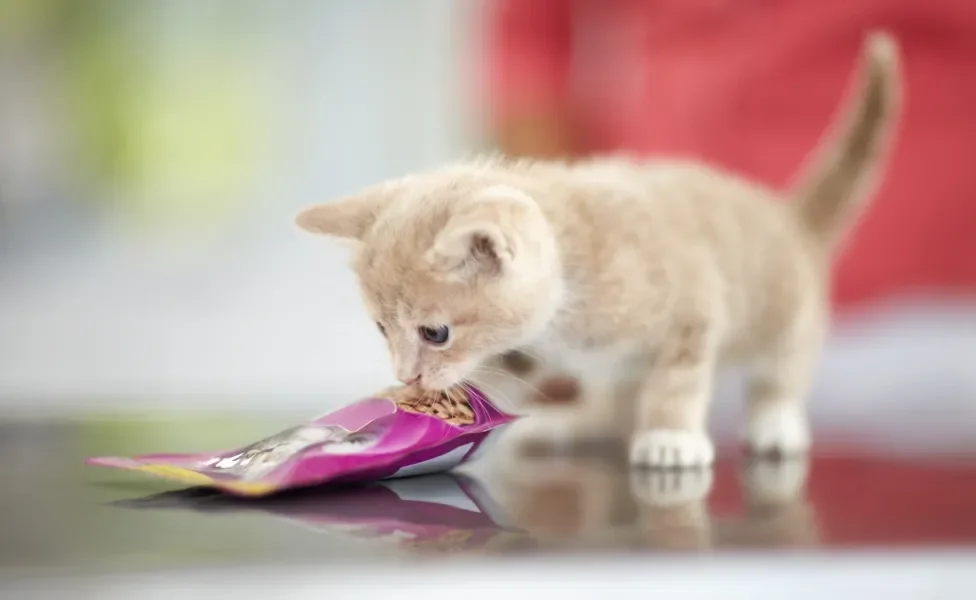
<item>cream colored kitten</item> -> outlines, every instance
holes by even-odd
[[[441,390],[473,376],[493,357],[512,349],[606,365],[607,376],[588,382],[581,408],[559,418],[534,419],[533,435],[557,441],[612,431],[623,423],[632,429],[631,462],[651,466],[690,466],[711,464],[715,453],[705,427],[716,366],[729,362],[746,365],[751,374],[746,439],[756,451],[804,451],[809,443],[803,400],[828,322],[828,274],[832,255],[873,192],[899,105],[897,46],[881,33],[869,37],[859,92],[833,140],[828,141],[784,203],[771,190],[715,168],[695,163],[603,159],[573,164],[489,159],[457,164],[383,183],[345,200],[310,207],[297,218],[300,228],[358,242],[354,262],[367,308],[387,338],[398,379]],[[633,412],[612,403],[624,383],[632,387]]]

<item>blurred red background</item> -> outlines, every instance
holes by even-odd
[[[891,298],[927,294],[953,296],[976,291],[976,170],[971,165],[976,149],[976,3],[960,0],[861,0],[814,2],[775,0],[488,0],[485,9],[487,114],[490,132],[502,150],[513,155],[578,156],[615,151],[704,158],[776,186],[783,186],[815,145],[843,100],[856,68],[860,45],[868,29],[883,27],[899,38],[903,56],[906,102],[899,134],[880,193],[838,261],[834,294],[838,309],[845,310]]]

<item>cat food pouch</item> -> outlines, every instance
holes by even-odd
[[[131,458],[101,457],[87,459],[88,464],[139,471],[189,484],[215,487],[235,495],[262,496],[288,489],[328,483],[350,483],[372,481],[446,471],[480,455],[494,436],[515,418],[497,409],[476,387],[465,385],[442,392],[427,392],[411,386],[393,388],[247,446],[225,452],[184,454],[148,454]]]

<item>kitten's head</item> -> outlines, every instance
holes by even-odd
[[[562,299],[562,278],[555,239],[536,201],[524,191],[474,174],[434,173],[386,183],[347,199],[311,207],[300,214],[296,223],[305,230],[356,242],[354,265],[367,309],[387,341],[398,380],[437,390],[446,389],[469,377],[483,359],[522,345],[542,331],[554,315]]]

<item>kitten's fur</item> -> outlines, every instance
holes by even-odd
[[[441,390],[478,374],[480,365],[503,352],[522,347],[532,354],[569,353],[636,375],[631,456],[633,463],[660,466],[691,466],[712,463],[714,451],[706,432],[706,417],[716,366],[730,361],[750,368],[747,439],[756,451],[804,451],[809,442],[803,402],[828,321],[828,276],[831,257],[872,194],[884,159],[900,102],[897,46],[886,34],[869,36],[858,93],[833,139],[827,142],[783,203],[774,191],[704,164],[601,159],[572,164],[492,159],[463,163],[377,185],[349,199],[310,207],[297,218],[300,228],[358,242],[354,265],[368,310],[386,332],[398,378]],[[572,438],[613,429],[625,413],[610,404],[620,380],[615,376],[587,383],[586,402],[568,418],[535,420],[536,436]],[[418,326],[451,326],[449,343],[439,348],[423,342]]]

